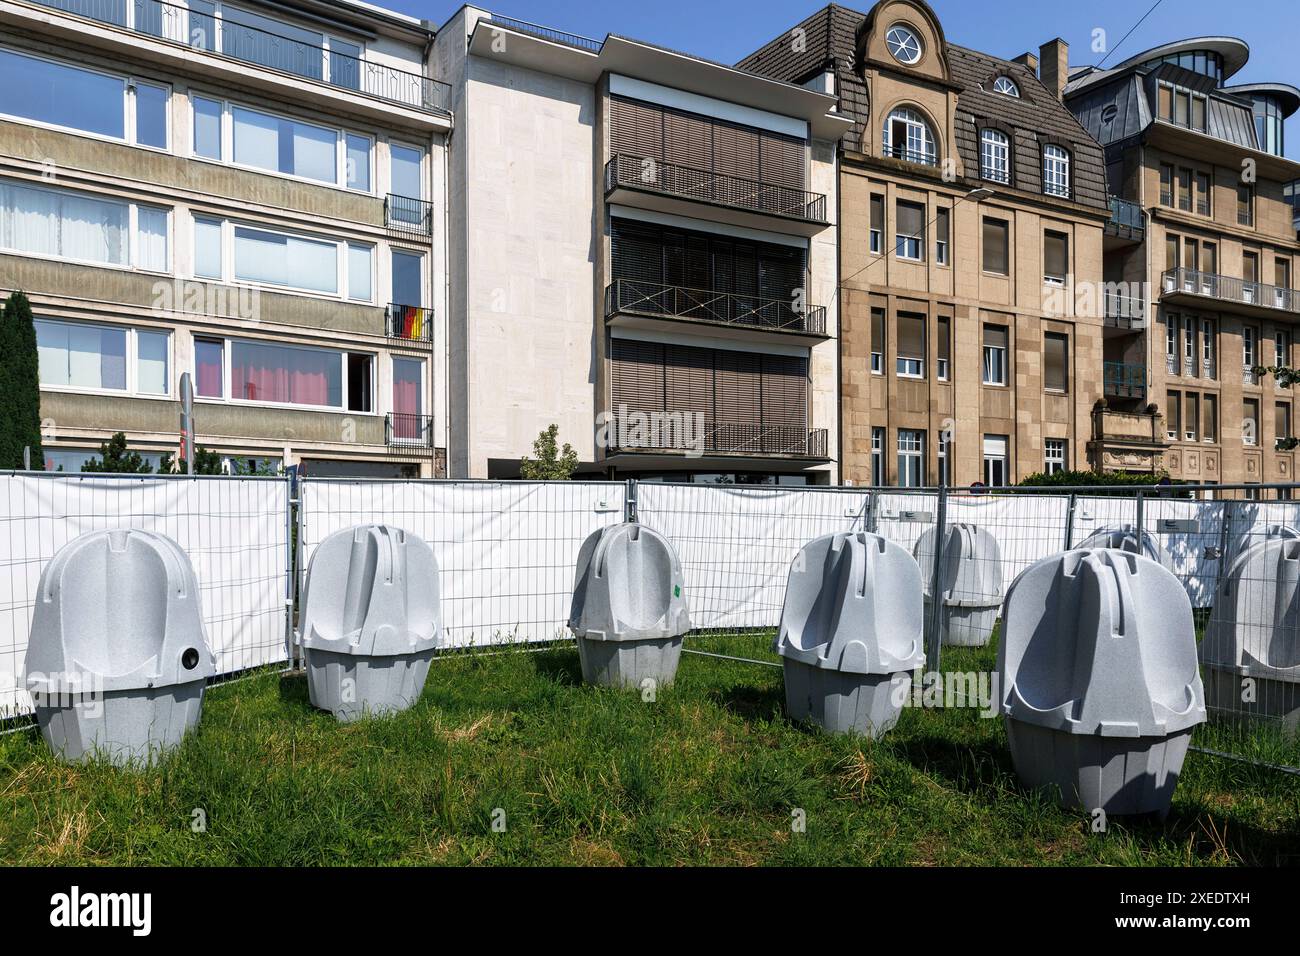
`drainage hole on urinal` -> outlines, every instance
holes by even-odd
[[[199,651],[192,647],[185,650],[183,653],[181,662],[183,667],[188,670],[194,669],[197,665],[199,661]]]

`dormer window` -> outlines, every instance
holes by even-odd
[[[1009,141],[1007,136],[999,130],[986,128],[981,131],[981,178],[1001,183],[1010,183]]]
[[[993,91],[995,92],[1014,97],[1020,97],[1020,92],[1018,87],[1014,81],[1009,77],[1005,76],[1000,76],[993,82]]]
[[[901,107],[893,110],[886,120],[882,131],[883,153],[887,157],[930,166],[936,165],[936,154],[934,138],[926,121],[914,110]]]
[[[1068,198],[1070,194],[1070,154],[1066,149],[1054,144],[1049,144],[1043,147],[1043,193]]]
[[[907,65],[915,65],[922,57],[922,46],[919,37],[908,27],[900,23],[890,27],[886,34],[886,46],[892,56],[901,63]]]

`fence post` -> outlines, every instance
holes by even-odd
[[[1067,510],[1065,525],[1064,550],[1068,551],[1072,549],[1073,543],[1073,527],[1075,515],[1077,498],[1077,493],[1071,492],[1068,499]]]
[[[1142,553],[1141,547],[1144,519],[1144,495],[1143,490],[1139,489],[1136,496],[1135,535],[1137,541],[1138,553]]]
[[[1219,571],[1220,576],[1225,575],[1229,560],[1234,556],[1228,554],[1229,546],[1233,540],[1231,529],[1235,515],[1235,500],[1221,497],[1219,501],[1220,509],[1220,541],[1219,554],[1220,558]]]
[[[868,492],[869,496],[866,523],[866,529],[869,533],[876,534],[878,526],[878,509],[879,493],[874,489]]]
[[[628,523],[638,523],[639,520],[637,508],[637,479],[631,478],[626,480],[625,507],[624,521]]]
[[[295,495],[295,476],[287,471],[284,477],[285,489],[285,589],[284,604],[286,617],[285,628],[285,636],[288,668],[291,672],[294,668],[294,648],[293,643],[294,623],[296,558],[295,525],[295,509],[298,501]]]
[[[941,630],[942,614],[942,596],[940,592],[942,573],[946,523],[947,491],[946,487],[940,486],[938,490],[935,526],[935,547],[930,590],[931,600],[929,615],[927,642],[927,665],[930,672],[939,672],[942,638]]]

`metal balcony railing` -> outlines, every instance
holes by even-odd
[[[1103,297],[1104,315],[1107,325],[1118,328],[1143,328],[1146,320],[1146,303],[1142,297],[1122,294],[1115,292],[1105,292]]]
[[[881,155],[886,158],[890,158],[914,164],[930,166],[937,166],[937,155],[932,151],[921,151],[909,149],[904,145],[882,145]]]
[[[188,7],[157,0],[27,0],[41,5],[223,58],[241,61],[424,111],[449,111],[451,86],[437,80],[289,36],[288,32],[301,28],[285,23],[282,34],[244,23],[228,14],[219,15],[210,0],[191,0]]]
[[[607,194],[619,187],[681,198],[813,223],[826,223],[826,195],[818,193],[750,180],[630,154],[615,154],[605,168],[605,189]]]
[[[606,318],[621,313],[631,313],[767,331],[826,334],[826,311],[824,307],[809,307],[804,311],[798,311],[790,301],[695,289],[631,279],[616,279],[606,290]]]
[[[490,23],[500,25],[532,36],[596,53],[599,53],[603,45],[603,41],[579,35],[556,30],[531,22],[494,14],[488,18]]]
[[[395,303],[389,303],[385,310],[385,335],[391,339],[429,344],[432,340],[433,310],[425,308]]]
[[[1125,240],[1141,241],[1145,235],[1145,221],[1141,205],[1112,195],[1109,199],[1111,215],[1105,226],[1105,232],[1109,236]]]
[[[1117,362],[1103,362],[1103,373],[1104,395],[1125,398],[1143,398],[1146,394],[1146,370],[1144,365],[1140,364]]]
[[[415,455],[430,455],[433,449],[433,416],[408,413],[393,413],[385,414],[385,444],[392,449]]]
[[[390,231],[402,234],[429,236],[433,236],[433,205],[430,201],[389,193],[385,199],[385,219],[387,227]]]
[[[1185,293],[1211,297],[1221,301],[1255,306],[1296,313],[1300,313],[1300,292],[1290,289],[1218,274],[1181,268],[1166,271],[1162,275],[1162,288],[1166,294]]]
[[[826,429],[809,429],[801,426],[768,424],[711,422],[704,427],[702,434],[692,434],[690,428],[663,428],[645,427],[644,423],[614,419],[608,425],[611,450],[625,452],[670,451],[696,451],[706,454],[774,455],[807,458],[826,458],[828,453],[828,435]]]

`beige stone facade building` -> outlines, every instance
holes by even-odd
[[[1093,406],[1101,396],[1102,322],[1093,294],[1102,273],[1104,224],[1109,214],[1101,149],[1059,100],[1066,77],[1066,46],[1058,40],[1044,46],[1041,82],[1033,55],[1006,61],[948,43],[935,13],[920,0],[882,0],[867,15],[830,5],[740,63],[742,67],[802,83],[822,83],[838,92],[841,109],[855,124],[842,141],[840,179],[841,428],[844,477],[862,485],[1012,484],[1033,473],[1086,467]]]
[[[1254,368],[1296,364],[1300,293],[1293,289],[1300,260],[1288,185],[1300,177],[1300,165],[1283,157],[1284,120],[1300,107],[1300,91],[1286,84],[1230,84],[1248,60],[1247,43],[1228,37],[1202,37],[1169,43],[1136,55],[1107,70],[1083,67],[1071,70],[1065,102],[1104,146],[1115,213],[1106,238],[1105,387],[1108,406],[1093,448],[1094,463],[1105,469],[1144,472],[1166,470],[1173,479],[1197,484],[1289,482],[1295,480],[1296,455],[1285,441],[1295,436],[1294,394]]]

